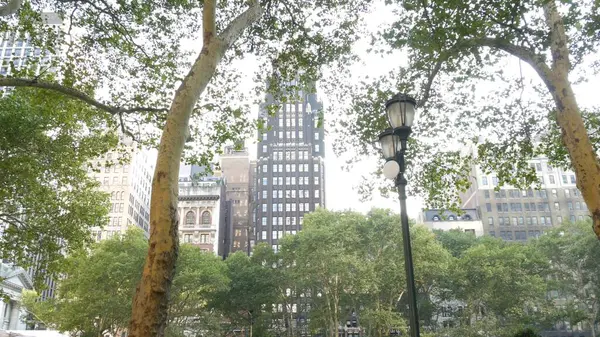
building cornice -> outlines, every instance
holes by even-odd
[[[183,201],[202,200],[210,200],[214,201],[219,200],[220,196],[218,195],[180,195],[178,199],[179,201]]]

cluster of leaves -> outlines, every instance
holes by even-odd
[[[108,195],[97,190],[98,183],[89,177],[86,164],[117,145],[117,137],[111,130],[110,115],[99,113],[81,103],[55,93],[47,93],[21,88],[12,91],[0,99],[0,189],[0,222],[3,226],[3,232],[0,238],[0,255],[2,259],[26,268],[33,267],[41,271],[40,278],[58,273],[64,256],[88,243],[91,237],[90,228],[105,225],[109,206]]]

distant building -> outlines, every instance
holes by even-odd
[[[259,117],[264,119],[269,129],[258,135],[260,140],[257,145],[256,189],[253,202],[256,208],[256,221],[255,232],[257,242],[264,242],[270,244],[276,252],[279,247],[279,239],[285,235],[294,234],[302,229],[304,214],[314,211],[317,207],[325,207],[324,156],[324,135],[322,115],[322,103],[318,101],[317,96],[314,92],[296,92],[291,102],[276,102],[272,95],[267,95],[265,104],[260,107]],[[274,116],[267,114],[267,107],[278,103],[279,107]]]
[[[33,290],[33,282],[29,274],[23,268],[11,266],[5,263],[0,263],[0,277],[1,281],[0,286],[2,293],[8,297],[8,301],[0,301],[0,314],[2,318],[0,325],[0,330],[24,330],[27,328],[24,320],[26,313],[24,309],[21,305],[22,290]]]
[[[514,240],[521,241],[540,236],[543,232],[566,221],[573,222],[583,220],[589,216],[589,212],[580,192],[576,186],[575,173],[550,166],[547,158],[539,157],[530,161],[530,165],[534,170],[542,183],[540,191],[533,188],[520,190],[510,186],[502,186],[499,191],[494,191],[498,184],[498,179],[495,173],[486,174],[478,167],[472,167],[472,185],[468,191],[461,196],[464,208],[473,208],[477,209],[482,220],[485,234],[501,238],[505,240]]]
[[[110,194],[111,207],[109,215],[109,223],[103,228],[96,228],[92,230],[94,239],[98,241],[122,234],[131,226],[142,228],[148,237],[150,230],[150,200],[155,161],[150,155],[150,150],[138,150],[136,146],[130,143],[126,148],[126,154],[115,151],[108,152],[105,156],[93,162],[99,172],[89,170],[90,174],[101,184],[100,189]],[[128,158],[129,162],[119,163],[122,158]]]
[[[226,255],[228,250],[224,243],[228,241],[226,236],[227,228],[232,227],[226,222],[231,218],[226,214],[231,212],[225,199],[225,182],[223,178],[211,176],[193,175],[195,176],[180,176],[179,181],[178,213],[179,215],[179,234],[181,243],[188,243],[197,246],[204,251],[212,252],[220,256]],[[191,172],[199,173],[192,167]]]
[[[237,150],[232,146],[228,146],[220,157],[222,175],[226,183],[225,188],[226,200],[231,202],[231,217],[232,227],[229,231],[228,252],[244,251],[250,253],[250,245],[251,221],[249,212],[250,198],[250,164],[248,150],[244,148]]]
[[[459,229],[464,232],[471,233],[478,237],[484,235],[483,225],[481,220],[479,217],[477,209],[463,209],[461,215],[449,211],[433,210],[425,210],[420,216],[419,222],[422,223],[432,230],[439,230],[446,231],[454,229]]]

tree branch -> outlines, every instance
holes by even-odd
[[[216,34],[216,0],[205,0],[204,4],[202,20],[203,30],[203,45],[205,49]]]
[[[10,0],[8,3],[0,7],[0,17],[3,16],[9,16],[16,13],[21,6],[22,6],[23,0]]]
[[[563,22],[558,12],[556,4],[554,0],[549,0],[544,6],[544,13],[547,25],[550,30],[550,44],[553,61],[552,68],[557,68],[568,73],[570,69],[569,51],[567,44],[567,39]]]
[[[223,42],[225,44],[224,49],[225,50],[238,38],[247,27],[259,19],[263,12],[263,10],[258,0],[249,0],[250,7],[245,11],[234,19],[219,35],[219,37]]]
[[[120,114],[142,112],[167,112],[169,109],[161,108],[142,107],[124,108],[111,106],[98,101],[82,91],[64,86],[56,82],[42,81],[36,79],[16,78],[10,78],[6,77],[4,78],[0,78],[0,87],[30,87],[50,90],[61,93],[84,102],[101,110],[114,114]]]
[[[443,63],[449,58],[445,57],[438,59],[438,60],[429,75],[427,79],[427,81],[425,87],[424,87],[422,96],[417,103],[417,106],[422,106],[426,103],[430,96],[430,93],[433,82],[435,78],[439,72]]]

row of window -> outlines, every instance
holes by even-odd
[[[506,190],[494,191],[495,198],[531,198],[535,197],[547,199],[548,195],[547,190],[543,189],[539,190],[535,190],[531,189],[525,190],[510,189]],[[581,192],[577,189],[564,189],[563,192],[565,197],[570,199],[571,195],[577,197],[581,196]],[[555,188],[550,191],[554,198],[558,198],[558,192]],[[485,190],[484,195],[486,199],[489,199],[491,194],[490,190]]]
[[[282,238],[284,237],[284,233],[288,235],[294,235],[298,232],[295,230],[290,230],[288,231],[272,231],[272,239],[277,239]],[[269,240],[267,231],[262,231],[260,236],[261,240]]]
[[[272,185],[277,186],[283,186],[285,180],[285,186],[296,185],[309,185],[309,176],[303,177],[285,177],[284,181],[284,177],[272,177]],[[263,176],[262,181],[262,185],[267,187],[268,183],[268,178]],[[319,185],[320,180],[319,177],[313,177],[313,181],[314,185]]]
[[[303,223],[303,218],[302,216],[298,217],[291,217],[287,216],[286,218],[285,216],[285,225],[288,226],[293,226],[297,224],[302,225]],[[272,226],[276,227],[277,226],[283,226],[283,223],[284,217],[278,216],[280,217],[272,217]],[[263,227],[266,227],[268,223],[268,218],[266,217],[262,217],[262,219],[261,223]]]
[[[286,203],[285,206],[285,211],[288,212],[294,212],[297,210],[301,212],[307,212],[311,211],[309,207],[309,203]],[[283,212],[283,203],[273,203],[272,206],[272,212]],[[262,204],[262,212],[265,213],[267,212],[267,204]],[[313,211],[320,206],[320,203],[314,203],[314,207]]]
[[[185,227],[192,227],[196,225],[197,224],[196,219],[196,213],[193,211],[189,211],[186,213],[185,220]],[[208,211],[203,211],[201,215],[201,222],[199,222],[203,225],[211,225],[211,213]]]
[[[540,225],[547,226],[552,226],[552,217],[548,216],[539,216],[539,223],[537,216],[521,216],[517,217],[498,217],[498,224],[501,226],[521,226],[525,225],[529,226],[533,225],[534,226]],[[570,215],[569,220],[572,222],[579,221],[583,221],[585,216],[581,215]],[[494,226],[495,222],[494,217],[488,217],[488,222],[487,222],[489,226]],[[562,224],[563,220],[562,216],[556,216],[556,224]]]
[[[280,160],[297,160],[295,159],[302,160],[307,160],[309,159],[309,155],[308,150],[298,150],[297,153],[295,149],[289,149],[291,150],[281,151],[273,151],[272,154],[273,160],[279,161]],[[263,148],[263,152],[267,152]]]
[[[126,165],[108,165],[104,166],[104,172],[106,173],[110,173],[111,171],[115,173],[121,173],[119,172],[128,173],[129,169],[129,165],[125,164]]]
[[[299,172],[309,172],[309,164],[284,164],[272,164],[272,172],[277,173],[294,172],[298,171]],[[268,173],[268,165],[264,164],[261,168],[261,173]],[[319,164],[314,162],[313,167],[313,172],[319,172]],[[284,170],[285,167],[285,172]]]
[[[576,180],[575,175],[569,175],[563,174],[561,175],[562,183],[565,184],[576,184]],[[555,175],[551,174],[549,175],[548,176],[548,184],[557,184]],[[488,178],[486,176],[482,176],[481,181],[483,186],[489,186]],[[498,186],[498,179],[496,176],[492,176],[492,186]],[[538,176],[539,181],[543,184],[545,184],[545,178],[542,174]]]
[[[498,212],[522,212],[523,210],[528,211],[550,211],[549,202],[531,203],[496,203],[496,208]],[[583,202],[577,201],[573,202],[568,200],[567,205],[567,209],[571,211],[576,210],[587,210],[587,205]],[[554,210],[560,211],[561,207],[559,202],[554,202],[553,205]],[[486,211],[491,213],[492,209],[492,203],[486,203]]]
[[[267,153],[268,151],[268,145],[263,145],[262,147],[262,151],[263,153]],[[314,147],[314,151],[316,152],[320,152],[320,146],[319,144],[315,144]],[[274,160],[284,160],[279,157],[275,157],[274,155]],[[294,160],[293,156],[291,156],[288,159],[286,155],[286,159],[293,160]],[[302,153],[303,151],[298,151],[300,152],[298,153]],[[274,154],[278,152],[273,152],[273,154]],[[309,151],[304,151],[305,152],[307,153]],[[296,152],[291,152],[292,154]],[[277,151],[280,152],[281,154],[281,151]],[[303,159],[301,158],[300,158],[298,159]],[[290,152],[286,153],[287,154]],[[279,158],[281,159],[278,159]]]
[[[526,217],[520,216],[518,217],[512,217],[512,223],[511,221],[511,217],[498,217],[498,224],[501,226],[522,226],[526,225],[531,226],[531,225],[535,226],[538,225],[538,216],[528,216]],[[550,226],[552,225],[552,218],[549,216],[539,216],[539,225]],[[494,217],[488,217],[488,225],[494,226]],[[559,224],[562,223],[562,217],[558,216],[557,221]]]
[[[109,222],[109,226],[121,226],[122,221],[122,217],[110,217]]]
[[[101,182],[103,186],[120,185],[127,185],[128,181],[128,180],[127,176],[123,177],[114,176],[112,180],[112,185],[110,177],[104,177],[102,181],[100,181],[100,177],[95,178],[100,182]]]
[[[285,198],[294,199],[297,197],[300,198],[310,198],[310,190],[299,190],[298,189],[297,194],[295,189],[291,190],[286,190],[285,193]],[[275,199],[279,198],[280,199],[284,197],[283,190],[273,190],[272,193],[272,198]],[[266,191],[262,191],[262,199],[267,199],[269,193],[265,190]],[[315,190],[314,193],[314,197],[319,199],[320,195],[320,190]]]
[[[499,231],[498,236],[504,240],[516,240],[523,241],[527,240],[528,236],[530,238],[536,238],[540,236],[543,232],[538,230],[531,230],[529,231]],[[496,237],[496,232],[494,231],[490,231],[490,236]]]
[[[206,244],[211,244],[213,243],[211,239],[210,238],[209,234],[201,234],[199,240],[200,238],[199,243]],[[184,233],[183,238],[184,243],[193,243],[193,234],[185,234]]]
[[[292,130],[288,131],[279,131],[273,134],[278,135],[278,139],[279,141],[283,141],[287,139],[302,139],[304,138],[304,134],[302,130]],[[269,133],[266,132],[262,133],[262,141],[267,141],[268,139],[268,134]],[[320,134],[321,133],[318,132],[314,133],[314,140],[319,140],[320,138]],[[303,126],[301,122],[299,126]],[[292,127],[295,125],[291,125]]]

